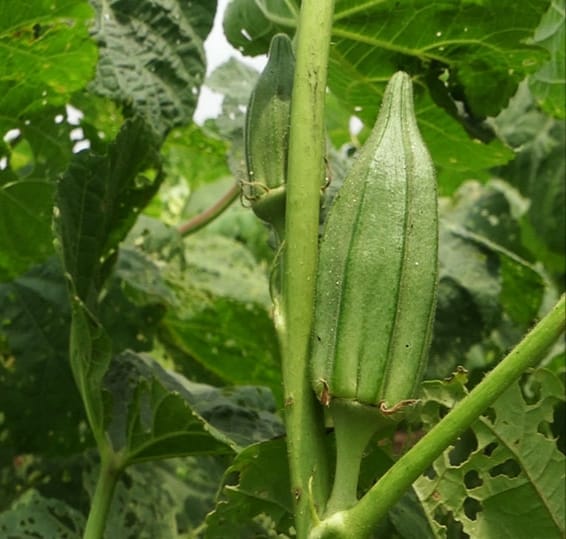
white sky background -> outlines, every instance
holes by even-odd
[[[229,0],[218,0],[218,6],[212,30],[204,44],[207,58],[207,76],[217,67],[226,61],[232,56],[259,70],[263,68],[266,62],[265,55],[254,57],[247,57],[242,55],[234,48],[229,44],[224,35],[222,25],[223,15]],[[210,90],[205,86],[202,86],[200,95],[197,107],[194,116],[195,123],[202,124],[205,119],[217,116],[220,110],[222,96]]]

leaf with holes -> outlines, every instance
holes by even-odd
[[[416,481],[414,488],[437,532],[438,537],[447,537],[447,525],[454,519],[468,536],[474,538],[498,538],[528,539],[534,537],[549,539],[559,539],[564,536],[565,524],[564,505],[565,458],[558,448],[552,433],[553,416],[556,405],[564,400],[564,388],[559,378],[547,370],[541,369],[534,372],[524,386],[515,383],[460,439],[435,462],[430,472]],[[432,409],[454,406],[464,393],[461,383],[457,380],[450,383],[432,382],[425,385],[425,417],[432,418]]]

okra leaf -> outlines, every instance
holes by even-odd
[[[547,49],[550,54],[550,59],[535,73],[531,76],[529,82],[531,90],[536,98],[537,102],[545,112],[557,118],[565,119],[566,111],[566,62],[564,45],[566,32],[564,3],[559,0],[552,0],[551,4],[536,29],[534,36],[534,43]]]
[[[203,230],[203,234],[193,236],[186,241],[186,269],[171,276],[171,284],[177,291],[179,308],[167,312],[163,324],[163,336],[168,345],[176,354],[178,364],[192,379],[192,370],[198,366],[226,383],[235,384],[249,383],[268,386],[273,392],[278,402],[282,404],[278,343],[272,319],[269,314],[270,301],[265,268],[259,266],[249,251],[235,241],[219,236],[206,234]],[[184,355],[187,363],[184,368],[180,352]]]
[[[225,11],[223,23],[224,32],[227,38],[233,46],[248,55],[253,56],[267,52],[272,36],[278,32],[284,32],[294,25],[298,14],[300,1],[296,0],[282,2],[278,0],[232,0]]]
[[[440,265],[437,314],[427,378],[446,377],[458,364],[483,369],[517,342],[536,318],[545,296],[551,287],[546,277],[531,261],[531,255],[522,244],[521,220],[528,206],[525,200],[505,182],[495,181],[485,186],[473,181],[463,184],[451,201],[443,200],[441,207],[440,245],[439,252]]]
[[[285,440],[281,438],[251,446],[238,455],[233,464],[226,470],[224,483],[215,508],[207,517],[206,537],[211,539],[219,537],[253,537],[270,533],[279,537],[286,537],[293,525],[292,510],[292,502],[289,482]]]
[[[25,4],[17,0],[3,0],[0,24],[0,47],[2,51],[2,60],[0,64],[0,78],[6,91],[1,93],[0,104],[0,132],[3,137],[7,130],[18,127],[11,122],[31,111],[49,105],[66,104],[71,93],[83,88],[92,77],[96,61],[96,46],[89,36],[88,26],[94,15],[90,5],[82,0],[39,0]]]
[[[88,308],[93,309],[96,303],[96,299],[107,272],[112,265],[118,243],[123,239],[133,224],[136,217],[155,193],[162,179],[158,163],[156,139],[143,121],[138,118],[125,123],[115,142],[110,144],[106,155],[97,155],[87,150],[76,154],[58,185],[55,209],[55,230],[64,267],[69,277],[74,293]]]
[[[93,4],[96,11],[94,38],[98,44],[100,55],[96,77],[92,87],[93,91],[122,104],[129,110],[144,117],[158,134],[164,135],[173,127],[189,123],[195,108],[206,65],[203,43],[211,28],[216,10],[216,3],[208,0],[195,0],[189,4],[162,0],[153,1],[145,0],[133,2],[126,0],[94,0]]]
[[[53,254],[52,235],[50,228],[52,217],[52,207],[55,188],[55,184],[43,178],[34,178],[18,179],[0,183],[0,281],[6,281],[30,269],[34,264],[45,260]]]
[[[126,462],[131,463],[183,455],[222,454],[240,450],[251,443],[281,435],[283,431],[281,420],[276,416],[274,403],[268,390],[255,387],[226,388],[221,389],[188,381],[182,376],[165,370],[148,356],[125,351],[114,359],[104,379],[107,432],[114,451],[122,453]]]
[[[420,74],[425,78],[442,72],[446,78],[446,87],[453,97],[463,102],[472,116],[479,117],[497,114],[515,92],[519,82],[547,59],[547,53],[539,47],[526,44],[549,5],[548,0],[538,0],[518,7],[510,0],[503,1],[430,3],[422,0],[400,3],[390,0],[372,5],[355,0],[345,0],[337,3],[334,20],[331,71],[329,79],[342,90],[338,94],[359,100],[358,105],[377,105],[360,101],[372,95],[367,89],[388,79],[396,70],[404,68],[414,75]],[[349,77],[350,73],[341,69],[342,65],[349,66],[350,72],[363,73],[364,77]]]
[[[5,114],[0,113],[10,131],[1,133],[7,143],[4,151],[0,147],[0,281],[10,279],[30,269],[34,264],[41,263],[54,254],[52,235],[50,227],[56,179],[66,168],[77,140],[72,140],[78,132],[74,132],[75,127],[66,121],[67,114],[64,107],[44,107],[42,111],[22,112],[28,104],[26,94],[18,94],[20,100],[11,104]],[[9,84],[4,88],[4,82],[0,82],[0,111],[3,106],[1,102],[10,92]]]
[[[526,216],[532,232],[525,235],[525,244],[553,273],[560,274],[564,269],[564,252],[566,248],[566,240],[563,232],[566,226],[566,217],[563,210],[563,201],[566,194],[566,188],[564,180],[566,169],[563,149],[566,143],[566,126],[564,122],[550,118],[538,108],[526,84],[523,84],[507,108],[494,121],[498,134],[516,153],[515,159],[507,165],[498,169],[497,174],[505,179],[516,188],[530,201]]]
[[[137,117],[125,123],[114,143],[110,144],[106,156],[87,151],[76,154],[58,185],[54,213],[54,225],[57,243],[70,290],[72,320],[70,340],[70,360],[74,376],[83,400],[90,424],[99,442],[103,441],[103,408],[100,385],[111,358],[111,343],[97,316],[98,296],[109,271],[114,263],[118,244],[127,233],[137,215],[156,191],[161,181],[154,133]],[[146,171],[154,175],[152,180],[142,174]]]
[[[132,465],[123,471],[116,488],[106,524],[106,534],[110,537],[153,537],[161,539],[175,539],[196,529],[203,521],[205,516],[213,507],[215,495],[225,467],[224,459],[220,457],[204,456],[169,459]],[[96,480],[97,467],[84,474],[84,489],[92,496]]]
[[[30,538],[35,537],[57,537],[69,539],[81,539],[86,519],[81,513],[59,500],[43,497],[38,491],[31,489],[22,494],[7,511],[0,513],[0,533],[2,537]]]
[[[459,441],[434,462],[431,472],[420,478],[414,483],[415,490],[439,537],[446,537],[446,527],[438,522],[450,514],[470,537],[507,537],[510,533],[517,538],[543,537],[551,539],[563,537],[565,529],[564,512],[565,496],[563,487],[565,459],[559,450],[552,430],[555,406],[564,401],[564,386],[560,379],[548,371],[540,369],[533,373],[528,385],[513,384]],[[435,405],[437,417],[440,410],[453,407],[465,391],[456,387],[457,381],[447,382],[433,382],[425,384],[424,404],[429,418],[433,418]],[[447,391],[446,383],[454,386],[452,391]]]
[[[78,452],[91,444],[92,440],[81,432],[80,425],[84,420],[84,412],[69,364],[68,349],[70,318],[69,299],[65,280],[58,260],[52,258],[45,264],[34,268],[11,282],[0,283],[0,400],[3,436],[1,461],[7,462],[15,455],[28,454],[45,455],[65,455]]]

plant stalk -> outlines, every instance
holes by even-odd
[[[295,504],[295,521],[298,539],[307,538],[311,524],[311,513],[309,503],[309,480],[312,476],[312,492],[315,504],[320,512],[328,494],[328,467],[324,443],[324,423],[322,411],[316,400],[309,381],[309,348],[312,323],[317,262],[320,191],[324,176],[324,153],[325,149],[324,112],[328,60],[334,2],[330,0],[303,0],[299,16],[295,74],[292,101],[287,180],[285,239],[283,274],[282,313],[278,313],[283,366],[287,438],[292,493]]]
[[[338,512],[320,523],[311,534],[310,539],[346,538],[353,537],[361,539],[369,537],[373,529],[417,478],[422,474],[463,431],[470,427],[489,406],[517,380],[525,370],[539,362],[548,350],[564,331],[566,327],[565,297],[563,294],[557,304],[491,372],[428,433],[390,468],[356,505],[349,510]]]
[[[224,195],[209,208],[178,226],[177,229],[181,236],[186,236],[199,230],[215,219],[225,211],[234,201],[238,196],[240,192],[240,187],[238,183],[235,183]]]
[[[107,519],[117,482],[122,469],[113,463],[111,458],[106,458],[102,455],[100,468],[94,492],[84,534],[83,539],[103,539]]]
[[[387,424],[387,420],[382,417],[377,409],[348,400],[338,399],[332,399],[329,408],[333,419],[336,444],[336,470],[331,494],[327,504],[325,514],[329,516],[336,512],[344,510],[354,506],[357,501],[357,490],[360,466],[364,451],[373,435]]]

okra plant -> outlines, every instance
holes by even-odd
[[[247,56],[267,55],[260,73],[233,58],[205,76],[204,42],[213,27],[217,2],[34,0],[5,2],[0,29],[0,124],[4,138],[0,152],[0,537],[139,538],[479,538],[564,537],[564,328],[564,144],[566,139],[563,77],[564,5],[559,0],[414,2],[343,0],[230,0],[224,13],[223,30],[231,45]],[[224,96],[219,116],[197,124],[192,118],[203,83]]]

